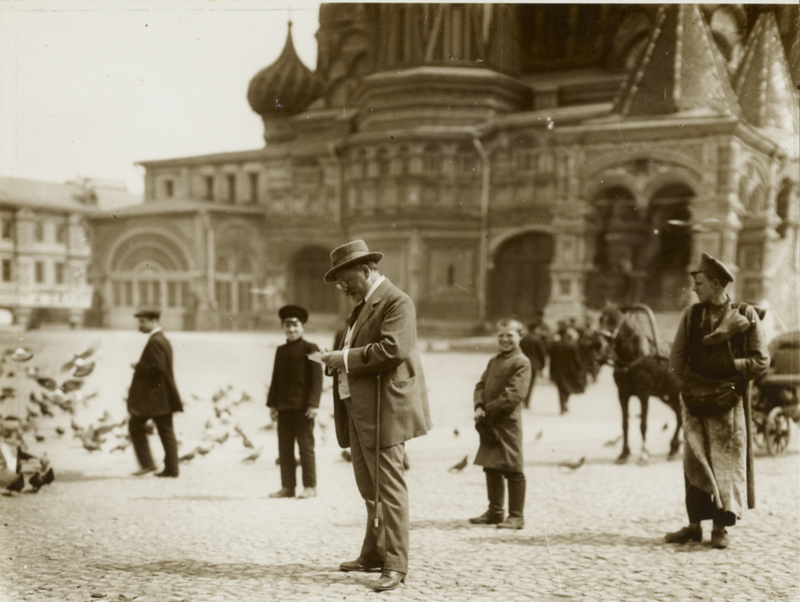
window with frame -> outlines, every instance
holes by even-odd
[[[12,282],[12,261],[9,259],[2,259],[2,282]]]
[[[12,240],[14,235],[14,221],[12,217],[8,216],[0,219],[0,237],[4,240]]]
[[[174,181],[171,179],[165,179],[164,184],[165,196],[169,198],[174,196]]]
[[[248,175],[249,179],[250,191],[250,199],[249,199],[251,203],[257,203],[259,195],[259,172],[250,172]]]
[[[37,261],[34,266],[35,276],[35,281],[37,284],[41,284],[45,282],[45,264],[41,261]]]
[[[295,164],[293,170],[294,182],[296,187],[303,188],[315,188],[321,185],[321,170],[319,164],[315,161],[303,161]]]
[[[252,309],[252,295],[251,291],[252,283],[248,281],[240,281],[237,283],[238,291],[238,309],[239,313],[250,313]]]
[[[204,194],[206,199],[213,200],[214,196],[214,177],[209,175],[204,177],[205,192]]]
[[[34,237],[35,241],[40,242],[44,241],[44,224],[40,221],[37,220],[34,225]]]
[[[56,242],[60,244],[65,244],[67,241],[67,226],[64,222],[60,222],[56,224],[55,237],[56,235]]]
[[[227,174],[228,196],[228,200],[231,204],[236,202],[236,174]]]
[[[53,265],[55,265],[55,284],[64,284],[65,278],[65,264],[62,262],[57,262]]]
[[[439,175],[442,171],[442,157],[439,148],[434,145],[430,145],[425,148],[423,156],[423,173],[431,175]]]

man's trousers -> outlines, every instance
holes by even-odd
[[[374,502],[375,486],[375,450],[366,447],[374,442],[361,441],[351,418],[349,426],[352,462],[357,486],[367,508],[367,520],[366,531],[359,559],[366,564],[383,564],[383,569],[407,574],[408,568],[409,528],[409,515],[408,492],[404,477],[403,461],[405,454],[404,443],[380,449],[381,460],[379,485],[380,489],[380,507],[377,512],[379,526],[375,529],[374,522],[376,511]]]
[[[129,432],[135,453],[141,468],[149,468],[154,466],[146,432],[145,425],[148,420],[152,419],[155,423],[165,453],[164,462],[164,473],[177,476],[179,471],[177,444],[173,427],[173,414],[164,415],[154,416],[130,416],[129,423]]]

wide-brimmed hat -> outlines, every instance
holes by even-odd
[[[734,277],[731,271],[721,262],[715,258],[704,252],[698,265],[695,269],[691,271],[691,275],[698,273],[704,273],[710,278],[719,280],[723,286],[734,281]]]
[[[280,308],[278,314],[282,322],[288,319],[295,318],[304,324],[308,321],[308,311],[301,307],[296,305],[287,305]]]
[[[379,252],[370,252],[366,244],[363,240],[356,240],[344,244],[334,249],[330,254],[332,268],[324,275],[324,281],[329,283],[336,282],[335,273],[339,270],[352,264],[369,261],[380,262],[384,255]]]
[[[138,310],[134,315],[134,317],[139,318],[156,319],[160,319],[161,313],[160,308],[146,307]]]

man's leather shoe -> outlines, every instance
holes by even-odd
[[[712,532],[711,543],[712,547],[719,549],[724,549],[728,547],[729,543],[727,534],[727,530],[723,527],[714,526]]]
[[[353,561],[347,561],[340,564],[340,570],[344,572],[377,572],[382,571],[383,567],[382,563],[374,565],[362,562],[360,558]]]
[[[293,489],[281,488],[279,491],[269,494],[269,498],[291,498],[295,497],[295,493]]]
[[[299,500],[300,499],[306,499],[316,497],[317,493],[315,488],[311,487],[307,487],[297,496]]]
[[[702,541],[702,529],[699,524],[695,527],[690,525],[683,528],[675,532],[668,533],[664,536],[668,543],[674,543],[683,544],[692,541],[698,542]]]
[[[524,528],[524,518],[517,516],[510,516],[496,526],[499,529],[507,529],[518,530]]]
[[[489,510],[482,515],[478,517],[470,518],[469,521],[472,524],[498,524],[502,522],[504,518],[503,514],[498,515],[490,513]]]
[[[131,472],[131,476],[142,476],[149,473],[153,472],[157,469],[154,465],[149,467],[143,467],[136,471],[132,473]]]
[[[372,585],[373,590],[377,592],[388,591],[398,588],[405,579],[405,574],[395,571],[383,571],[380,578]]]
[[[163,471],[158,473],[154,476],[159,477],[176,478],[180,475],[179,474],[178,472],[168,472],[165,470]]]

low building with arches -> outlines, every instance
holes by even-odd
[[[643,302],[660,312],[677,312],[691,300],[689,270],[706,250],[736,270],[735,298],[767,304],[786,325],[799,325],[796,299],[800,297],[797,6],[703,5],[322,4],[320,11],[318,63],[313,73],[296,57],[290,32],[280,58],[253,76],[247,93],[250,106],[264,119],[264,149],[145,162],[146,203],[96,221],[98,237],[94,281],[105,299],[108,325],[118,325],[138,303],[160,304],[170,328],[253,328],[267,324],[282,303],[298,303],[330,321],[347,312],[344,301],[322,282],[333,247],[357,237],[386,254],[381,270],[415,299],[421,325],[470,329],[511,313],[527,321],[543,311],[549,320],[577,316],[607,303]]]

